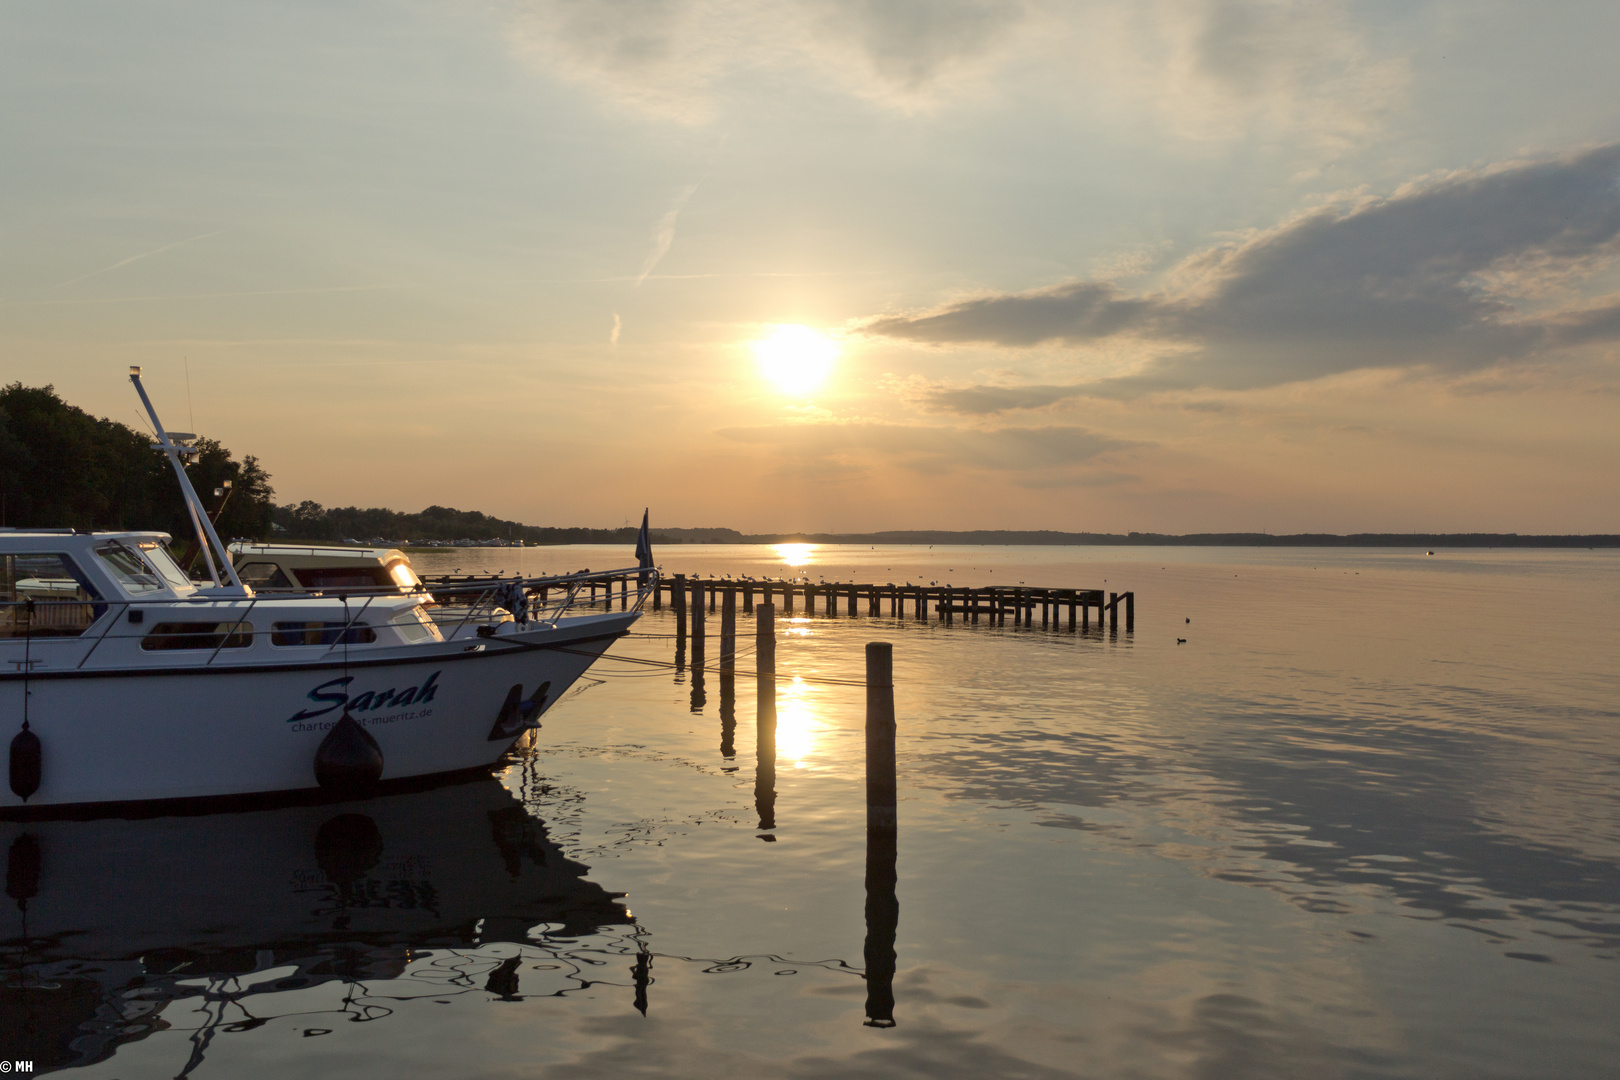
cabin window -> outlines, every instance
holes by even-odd
[[[245,622],[210,622],[172,622],[155,624],[142,640],[141,648],[147,651],[192,650],[247,647],[251,644],[253,633],[251,625]]]
[[[270,562],[255,562],[246,564],[238,568],[237,573],[241,581],[257,590],[295,589],[297,587],[278,564]]]
[[[0,638],[43,637],[68,637],[81,635],[99,614],[96,595],[79,580],[77,569],[65,555],[54,553],[0,555]],[[31,617],[26,606],[31,599],[35,604]]]
[[[388,572],[397,586],[404,591],[409,591],[420,588],[422,584],[421,580],[405,560],[396,560],[387,567]]]
[[[419,606],[391,620],[391,625],[397,627],[402,637],[408,642],[413,643],[430,639],[442,640],[436,628],[423,608]]]
[[[195,584],[179,566],[165,546],[154,541],[144,541],[137,545],[143,557],[170,587],[179,590],[195,587]]]
[[[350,625],[342,622],[278,622],[273,625],[272,644],[279,646],[330,646],[340,643],[340,639],[347,637],[347,644],[366,644],[376,641],[375,631],[364,621],[351,625],[345,635],[345,627]]]
[[[136,595],[164,590],[166,586],[162,576],[142,555],[138,549],[119,543],[108,543],[96,546],[95,553],[105,567],[125,592]]]
[[[292,572],[306,589],[332,589],[355,588],[368,589],[393,586],[393,580],[383,567],[362,565],[347,567],[295,567]]]

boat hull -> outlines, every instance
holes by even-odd
[[[605,649],[628,629],[638,613],[630,612],[568,620],[561,626],[429,647],[387,650],[345,662],[340,656],[312,663],[248,666],[36,672],[29,682],[29,725],[43,745],[39,789],[26,802],[9,789],[0,793],[0,815],[12,818],[95,804],[240,797],[317,790],[313,760],[322,741],[346,709],[377,740],[383,755],[383,784],[491,766],[534,721],[560,699]],[[23,682],[11,676],[0,685],[0,715],[22,716]]]

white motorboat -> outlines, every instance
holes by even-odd
[[[498,586],[504,606],[470,604],[459,624],[440,626],[428,613],[423,594],[395,589],[257,593],[241,580],[184,471],[191,437],[166,433],[133,367],[130,375],[177,476],[197,531],[210,582],[194,584],[170,556],[166,533],[0,530],[0,720],[11,725],[8,790],[0,791],[0,816],[28,815],[96,804],[329,792],[349,796],[437,775],[490,768],[632,623],[657,577],[646,571],[629,610],[605,611],[575,600],[590,581],[639,571],[505,581]]]

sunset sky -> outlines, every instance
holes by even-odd
[[[1131,4],[1002,0],[520,0],[275,3],[10,0],[0,13],[0,380],[46,383],[93,413],[138,424],[126,365],[141,364],[164,422],[261,457],[283,502],[477,509],[539,525],[618,526],[650,507],[655,526],[725,525],[747,530],[985,529],[1620,532],[1620,4],[1154,0]]]

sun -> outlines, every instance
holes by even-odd
[[[768,336],[751,343],[761,374],[783,394],[800,397],[810,394],[822,385],[830,373],[839,350],[836,342],[825,334],[804,326],[794,325],[781,325],[774,328]]]

